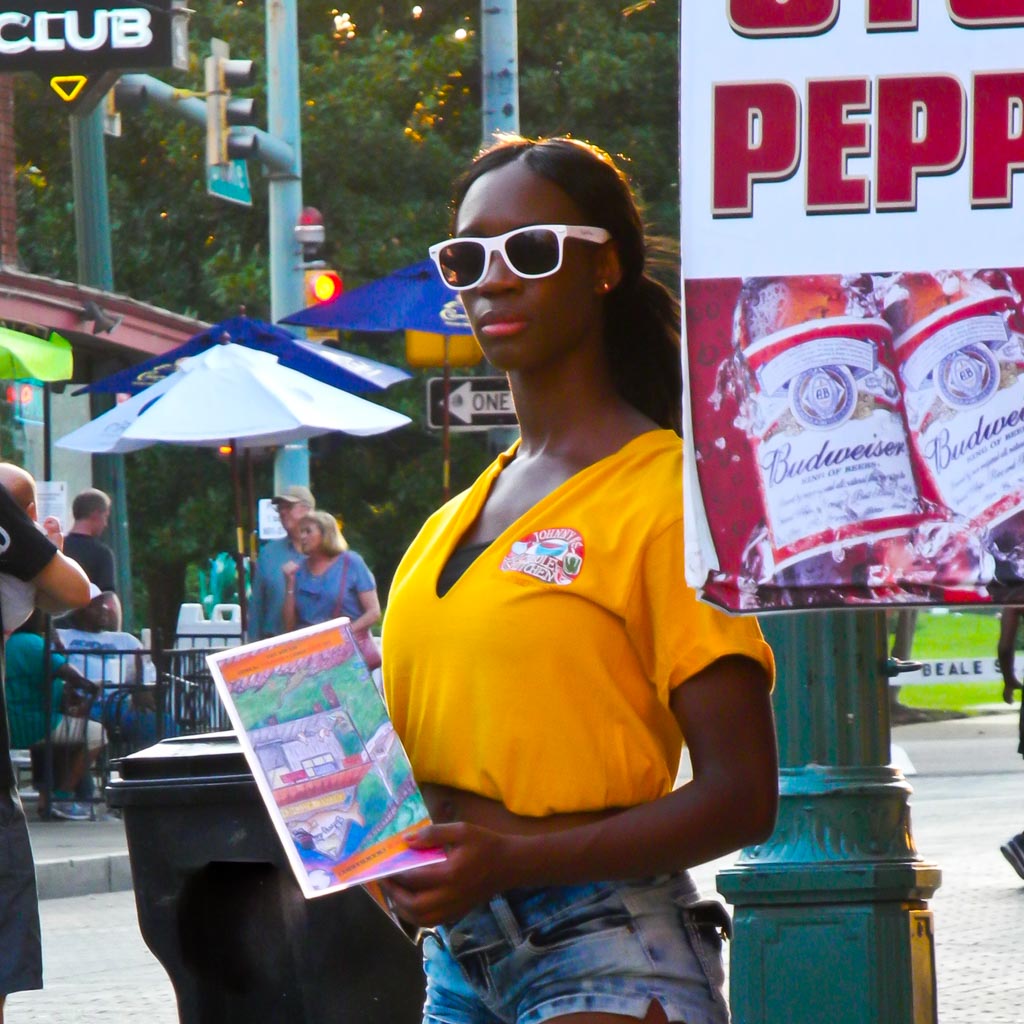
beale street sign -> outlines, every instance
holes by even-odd
[[[188,52],[186,0],[23,0],[0,0],[0,73],[32,71],[44,78],[69,112],[82,113],[91,108],[122,71],[172,67],[187,68]]]

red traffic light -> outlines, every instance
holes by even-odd
[[[340,296],[343,290],[343,283],[341,277],[336,271],[327,269],[308,270],[305,275],[306,297],[308,305],[317,305],[329,302]]]

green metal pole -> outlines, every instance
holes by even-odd
[[[104,109],[101,103],[90,114],[70,117],[70,129],[78,273],[80,283],[111,292],[114,284],[104,137]],[[111,545],[114,551],[118,592],[123,608],[124,630],[134,630],[134,612],[127,510],[124,457],[117,455],[93,455],[93,478],[97,486],[111,495],[112,505],[109,529]],[[114,397],[107,395],[90,395],[90,413],[94,417],[112,407]]]
[[[268,133],[290,145],[293,162],[288,170],[272,170],[268,176],[270,276],[271,280],[271,315],[274,322],[304,306],[303,253],[295,232],[303,206],[301,143],[301,113],[297,5],[296,0],[268,0],[266,7],[266,28]],[[275,492],[291,484],[309,485],[310,479],[308,443],[298,442],[282,446],[275,457],[274,476]]]
[[[766,843],[743,851],[736,866],[718,873],[718,889],[735,908],[735,935],[730,954],[731,1000],[736,1024],[933,1024],[937,1021],[932,916],[926,902],[941,882],[937,867],[924,863],[914,847],[910,821],[910,785],[890,761],[886,635],[882,612],[846,611],[785,614],[765,618],[763,628],[776,653],[780,673],[774,697],[780,745],[780,808],[776,830]]]

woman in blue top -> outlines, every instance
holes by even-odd
[[[360,555],[349,549],[336,520],[329,512],[314,511],[303,517],[299,524],[299,547],[306,560],[301,564],[291,561],[283,567],[286,581],[284,611],[284,621],[287,630],[322,622],[344,615],[349,617],[353,633],[363,633],[380,618],[381,610],[374,577]]]

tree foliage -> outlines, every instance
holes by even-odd
[[[480,3],[475,0],[425,0],[417,18],[410,0],[351,0],[348,11],[357,28],[354,38],[335,38],[335,11],[320,0],[298,0],[304,199],[323,212],[328,234],[326,257],[353,287],[423,258],[427,245],[447,232],[449,183],[481,145]],[[595,142],[626,161],[655,232],[675,238],[678,218],[677,4],[669,0],[518,0],[520,124],[527,135],[570,134]],[[203,130],[159,109],[123,113],[123,136],[106,144],[116,291],[213,322],[244,308],[251,316],[269,316],[266,181],[253,164],[254,205],[251,210],[225,204],[205,195]],[[370,440],[336,436],[311,442],[311,479],[321,505],[344,516],[348,539],[374,566],[384,595],[401,552],[424,517],[441,499],[442,459],[440,436],[424,427],[424,378],[392,388],[382,401],[414,417],[412,427]],[[128,456],[133,563],[141,594],[149,594],[147,621],[166,621],[184,587],[185,569],[231,547],[234,516],[227,469],[208,453],[159,448]],[[68,235],[73,199],[67,124],[54,115],[41,81],[22,75],[17,86],[19,241],[23,263],[31,271],[73,280],[77,261]],[[202,60],[211,36],[228,40],[233,56],[264,60],[266,5],[252,0],[207,0],[191,18],[191,69],[159,76],[184,89],[202,90]],[[484,434],[452,437],[452,488],[467,484],[493,455]],[[400,336],[344,334],[342,346],[401,366],[405,350]],[[257,494],[268,494],[272,485],[269,464],[255,470]],[[251,90],[263,102],[265,82]]]

